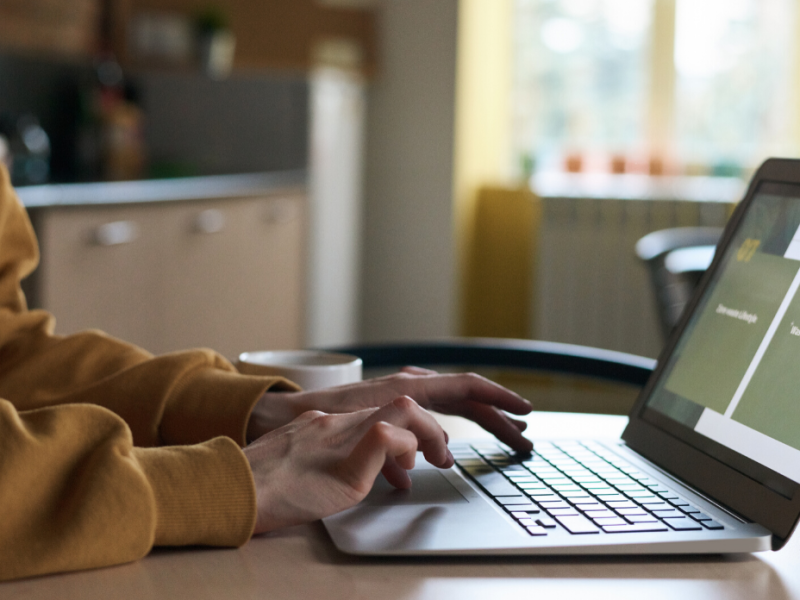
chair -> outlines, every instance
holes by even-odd
[[[665,340],[677,324],[700,279],[710,263],[723,229],[715,227],[685,227],[657,231],[644,236],[636,243],[635,250],[637,255],[648,267],[655,296],[657,312]]]
[[[583,379],[597,380],[629,387],[635,392],[644,385],[655,366],[655,360],[634,355],[596,348],[551,342],[527,340],[480,338],[457,338],[448,340],[346,346],[329,349],[333,351],[353,354],[362,358],[365,372],[378,369],[394,369],[408,365],[436,368],[453,368],[473,370],[498,369],[502,372],[514,371],[566,375]],[[598,404],[559,402],[549,405],[542,402],[537,392],[534,406],[539,410],[553,410],[625,414],[636,395],[629,394],[614,406]],[[581,394],[592,393],[584,384],[578,390]],[[515,388],[502,378],[490,377],[509,387]],[[607,400],[608,394],[600,399]]]

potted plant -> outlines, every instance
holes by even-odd
[[[218,7],[210,7],[197,15],[195,22],[197,34],[199,59],[201,67],[210,78],[217,79],[224,79],[229,76],[232,69],[235,50],[236,40],[234,35],[230,28],[225,13]]]

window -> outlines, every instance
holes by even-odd
[[[789,0],[680,0],[677,5],[675,47],[676,93],[676,141],[678,153],[685,162],[710,164],[724,170],[727,164],[755,166],[768,156],[796,154],[793,134],[795,102],[794,87],[794,2]]]
[[[515,0],[513,119],[513,144],[515,157],[534,156],[538,170],[561,169],[568,163],[574,169],[645,170],[656,152],[677,171],[728,174],[759,164],[767,155],[796,155],[798,139],[795,130],[795,45],[793,35],[796,0]],[[665,54],[673,56],[666,69],[659,67]],[[667,140],[652,139],[659,130],[666,130]]]

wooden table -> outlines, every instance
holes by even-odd
[[[255,538],[239,550],[194,549],[156,551],[142,561],[118,567],[0,584],[0,598],[67,599],[226,599],[396,599],[467,600],[575,598],[657,600],[786,598],[800,598],[800,537],[795,538],[780,552],[759,555],[589,558],[419,559],[368,559],[348,557],[336,551],[321,525],[317,523]],[[624,429],[625,417],[555,413],[536,413],[529,418],[532,436],[569,437],[615,437]],[[450,435],[473,435],[480,432],[474,425],[443,418]]]

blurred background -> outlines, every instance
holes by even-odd
[[[42,246],[42,267],[26,284],[31,304],[54,311],[60,333],[96,326],[161,353],[187,346],[211,346],[231,357],[244,350],[447,337],[461,335],[546,339],[656,356],[665,338],[647,262],[635,254],[636,242],[650,232],[678,227],[722,227],[746,188],[746,181],[765,157],[799,155],[797,1],[791,0],[29,0],[0,2],[0,153],[31,216]]]

